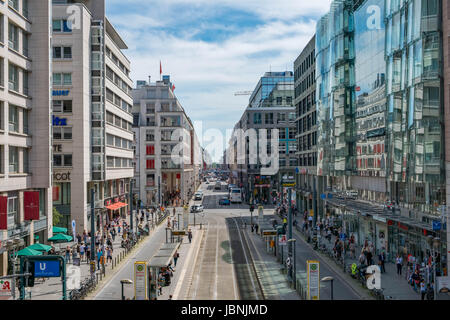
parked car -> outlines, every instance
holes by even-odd
[[[221,190],[222,186],[220,182],[218,182],[220,181],[216,182],[214,189],[217,190]]]
[[[226,197],[224,197],[219,200],[219,205],[229,205],[231,204],[230,200]]]
[[[192,213],[203,212],[203,206],[201,205],[193,205],[191,208],[190,212]]]

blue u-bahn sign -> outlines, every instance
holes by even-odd
[[[35,267],[35,277],[59,277],[61,276],[60,267],[60,261],[56,260],[43,260],[39,261],[34,261]]]

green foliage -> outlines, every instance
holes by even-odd
[[[53,207],[53,226],[57,226],[60,222],[62,218],[62,213],[61,215],[55,207]]]

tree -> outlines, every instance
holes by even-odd
[[[53,207],[53,226],[57,226],[60,222],[62,218],[62,213],[61,215],[55,207]]]

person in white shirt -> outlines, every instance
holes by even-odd
[[[402,269],[402,257],[399,255],[397,255],[396,260],[397,270],[397,274],[400,275],[401,275]]]

